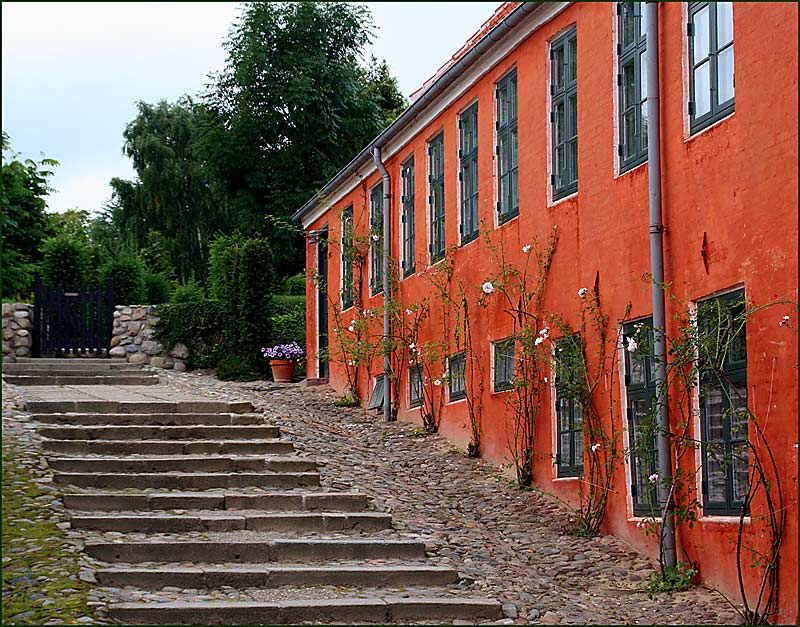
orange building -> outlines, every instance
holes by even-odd
[[[656,5],[657,35],[648,36],[641,3],[531,3],[504,3],[482,29],[416,94],[410,107],[294,215],[307,231],[308,373],[378,408],[386,400],[395,418],[424,424],[487,458],[528,472],[533,483],[586,513],[588,500],[603,496],[601,531],[621,536],[657,556],[658,542],[644,532],[659,514],[654,487],[661,484],[650,417],[656,396],[654,354],[643,349],[653,317],[651,243],[662,238],[669,373],[669,427],[676,508],[688,518],[676,521],[677,559],[696,565],[701,580],[741,602],[737,551],[749,608],[771,613],[770,621],[797,622],[797,326],[798,172],[797,3],[666,3]],[[702,350],[708,329],[696,313],[714,310],[729,332],[740,321],[714,368],[717,384],[678,348]],[[660,142],[659,165],[647,156],[653,136]],[[655,202],[663,219],[663,230],[649,216]],[[381,325],[386,285],[389,297],[386,331]],[[659,81],[648,92],[647,73],[653,66]],[[769,582],[760,605],[756,602],[765,571]],[[384,371],[392,383],[383,390]]]

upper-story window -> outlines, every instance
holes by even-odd
[[[353,210],[353,206],[351,205],[342,210],[342,231],[341,235],[342,239],[341,243],[342,259],[342,284],[341,297],[342,309],[345,310],[353,305],[354,286],[353,283],[354,276],[353,271],[353,259],[352,257],[354,249],[353,245],[354,239]]]
[[[477,132],[478,110],[478,104],[476,101],[459,116],[459,160],[460,164],[459,177],[461,192],[461,219],[460,232],[462,245],[477,238],[479,229],[478,222],[478,136]]]
[[[380,182],[371,189],[370,196],[370,255],[371,277],[370,286],[372,295],[380,293],[383,289],[383,182]]]
[[[429,198],[430,220],[430,241],[429,248],[431,263],[441,260],[444,256],[445,250],[445,216],[444,193],[444,157],[443,132],[441,132],[430,140],[428,147],[429,174],[430,194]]]
[[[690,2],[687,30],[689,40],[690,94],[689,110],[690,122],[690,131],[694,133],[733,112],[735,101],[734,73],[733,24],[733,2]]]
[[[518,163],[518,134],[517,121],[518,117],[517,96],[517,74],[515,68],[497,82],[496,91],[497,117],[496,125],[497,135],[496,155],[497,153],[498,199],[497,204],[498,222],[502,223],[519,214]]]
[[[577,126],[577,37],[575,26],[552,42],[550,55],[551,61],[551,130],[553,148],[552,163],[553,171],[551,177],[553,200],[559,199],[576,192],[578,188],[578,149]]]
[[[647,161],[646,58],[646,31],[642,13],[643,2],[617,2],[618,22],[618,68],[617,81],[619,93],[619,137],[618,152],[620,160],[620,173]]]
[[[409,276],[415,272],[415,235],[414,212],[414,159],[413,155],[403,163],[401,170],[401,201],[402,209],[401,214],[403,246],[403,258],[402,263],[403,277]]]

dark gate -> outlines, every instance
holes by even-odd
[[[81,354],[94,353],[99,355],[101,351],[108,350],[112,331],[114,306],[113,289],[113,281],[109,278],[105,284],[81,285],[47,285],[37,276],[34,286],[33,346],[32,353],[34,357],[66,356],[70,354]]]

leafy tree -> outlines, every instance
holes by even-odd
[[[123,250],[115,257],[108,260],[100,270],[100,278],[104,281],[109,278],[113,278],[114,296],[114,304],[125,305],[138,305],[143,303],[146,297],[144,276],[145,270],[141,260],[132,252]]]
[[[173,289],[172,285],[168,278],[163,275],[146,270],[144,276],[145,303],[153,305],[156,304],[161,304],[169,302]]]
[[[3,132],[1,143],[3,153],[0,192],[0,223],[2,230],[2,249],[0,256],[2,267],[2,297],[26,295],[31,289],[36,268],[33,264],[41,259],[40,245],[46,236],[46,196],[51,190],[47,181],[53,175],[51,168],[59,164],[56,160],[44,158],[38,162],[28,159],[21,161],[18,154],[11,152],[9,135]]]
[[[87,280],[90,268],[90,256],[88,244],[80,239],[61,234],[45,241],[42,247],[43,258],[40,265],[43,278],[46,283],[57,285],[75,285],[83,283]]]
[[[225,70],[212,77],[213,82],[203,99],[209,111],[202,121],[201,148],[218,179],[224,182],[229,199],[239,216],[275,216],[285,220],[395,117],[406,104],[385,64],[374,62],[368,67],[362,66],[362,48],[370,41],[372,20],[365,7],[345,2],[258,2],[246,3],[225,44],[228,55]],[[301,235],[284,228],[267,228],[257,220],[239,222],[245,234],[262,233],[269,238],[276,255],[276,271],[281,277],[301,270],[304,262]]]

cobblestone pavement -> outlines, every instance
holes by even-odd
[[[648,594],[642,589],[657,565],[616,537],[581,538],[569,533],[568,512],[554,500],[534,491],[518,491],[492,463],[469,459],[440,436],[412,437],[415,426],[407,423],[387,423],[359,409],[333,407],[334,394],[327,386],[279,385],[266,382],[239,383],[219,381],[202,372],[181,373],[159,371],[164,384],[177,391],[188,391],[226,400],[249,400],[296,443],[297,450],[316,455],[321,465],[322,484],[333,489],[357,489],[375,497],[377,508],[392,511],[398,531],[424,539],[433,557],[438,557],[443,565],[450,559],[463,572],[470,592],[503,600],[507,624],[737,624],[739,616],[719,594],[703,589],[671,594]]]

